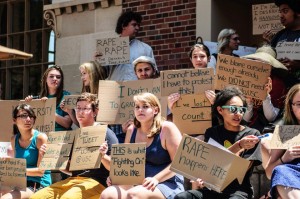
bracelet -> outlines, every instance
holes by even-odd
[[[242,140],[239,140],[238,143],[240,149],[244,148],[242,147],[240,141]]]
[[[282,159],[282,157],[279,158],[282,164],[285,164]]]

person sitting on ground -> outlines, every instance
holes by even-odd
[[[216,94],[216,98],[213,107],[214,113],[223,121],[221,125],[215,126],[207,129],[204,136],[199,136],[198,138],[207,142],[211,138],[229,150],[233,153],[237,154],[241,157],[252,161],[241,185],[236,178],[233,182],[232,182],[220,193],[217,192],[204,187],[204,181],[198,178],[195,182],[199,189],[186,191],[175,196],[174,199],[203,199],[222,198],[220,199],[235,198],[248,199],[253,197],[253,189],[250,180],[254,166],[255,166],[261,163],[260,151],[258,145],[259,140],[257,136],[260,135],[259,131],[240,124],[242,120],[243,115],[246,111],[246,101],[242,92],[236,87],[230,86]]]
[[[106,187],[106,180],[109,175],[110,163],[110,153],[112,144],[117,144],[118,142],[116,137],[114,133],[107,127],[106,134],[106,141],[101,145],[99,150],[102,156],[101,161],[102,165],[98,169],[80,170],[74,171],[70,174],[73,176],[62,181],[55,183],[50,186],[40,190],[30,197],[32,199],[49,198],[56,198],[59,196],[60,199],[64,199],[71,198],[76,199],[99,198],[101,193]],[[81,128],[84,127],[100,125],[95,121],[96,116],[98,112],[98,101],[96,96],[92,94],[88,93],[83,93],[78,97],[75,110],[77,119]]]
[[[70,95],[70,93],[69,92],[64,90],[64,75],[62,70],[61,67],[55,65],[48,68],[44,73],[42,77],[41,84],[41,92],[39,96],[42,100],[47,100],[48,98],[52,98],[56,97],[56,103],[55,124],[55,131],[58,131],[71,130],[71,127],[72,121],[69,115],[61,109],[60,104],[64,97],[64,95]],[[34,98],[32,97],[34,96],[30,95],[25,98],[25,101],[30,101]]]
[[[134,112],[135,116],[134,121],[134,125],[129,128],[126,134],[125,143],[147,143],[146,153],[145,178],[142,185],[133,186],[125,185],[118,185],[111,186],[104,190],[101,195],[101,199],[124,199],[128,198],[145,199],[155,198],[158,199],[165,199],[163,198],[171,199],[178,193],[184,191],[183,184],[183,177],[170,171],[170,166],[182,137],[180,132],[175,124],[164,120],[161,116],[161,107],[159,101],[156,96],[150,93],[142,93],[134,96],[134,101],[135,105]],[[110,177],[107,181],[111,184]]]
[[[93,94],[98,95],[99,81],[100,80],[105,80],[107,77],[106,73],[105,68],[100,65],[97,61],[89,61],[91,62],[86,62],[80,65],[79,68],[81,74],[82,86],[81,93],[87,92]],[[79,125],[75,115],[74,109],[69,109],[65,108],[65,104],[64,100],[63,100],[60,105],[61,109],[69,114],[70,118],[71,118],[73,123],[78,127]]]
[[[36,120],[36,116],[34,110],[30,105],[24,104],[20,104],[14,108],[12,115],[13,115],[14,127],[14,135],[11,139],[11,143],[12,149],[11,153],[12,157],[18,158],[22,158],[26,160],[26,169],[27,187],[25,191],[15,190],[2,191],[0,187],[0,193],[1,199],[7,199],[16,198],[27,199],[33,194],[37,191],[43,188],[48,186],[52,183],[51,178],[50,171],[45,171],[38,168],[44,154],[43,150],[41,150],[41,146],[47,142],[47,135],[38,131],[33,128]]]
[[[296,199],[300,198],[300,183],[299,185],[300,177],[300,144],[295,145],[288,148],[290,149],[271,149],[270,156],[269,160],[266,167],[266,173],[268,178],[271,178],[271,194],[272,198],[291,199]],[[284,111],[282,122],[283,125],[300,125],[300,84],[296,84],[289,90],[286,96]]]

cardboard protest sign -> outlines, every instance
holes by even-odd
[[[110,177],[113,185],[137,185],[142,183],[145,178],[146,143],[134,143],[132,144],[116,144],[112,145],[111,155],[110,170]]]
[[[106,135],[107,125],[96,125],[98,126],[83,127],[85,128],[76,129],[77,132],[74,143],[70,166],[70,171],[76,170],[93,169],[99,168],[101,164],[101,156],[99,150],[100,144],[104,143]]]
[[[293,146],[300,145],[300,126],[298,125],[276,125],[273,135],[270,145],[270,148],[273,149],[287,149]]]
[[[0,191],[5,190],[9,191],[10,190],[16,189],[24,191],[26,190],[27,183],[26,180],[26,159],[14,158],[7,158],[5,159],[0,159]]]
[[[0,125],[2,129],[2,134],[0,137],[0,141],[9,141],[13,134],[13,122],[12,113],[15,107],[22,103],[28,104],[32,107],[37,117],[35,122],[34,129],[36,129],[41,132],[47,132],[54,131],[55,127],[55,120],[56,102],[56,98],[50,98],[44,102],[40,100],[33,100],[30,102],[21,101],[13,100],[1,100],[0,103],[1,117],[0,121]]]
[[[97,116],[97,121],[104,123],[113,124],[121,124],[125,122],[129,119],[134,119],[134,105],[133,96],[140,93],[147,92],[153,93],[155,95],[161,100],[160,93],[160,79],[158,78],[156,79],[151,79],[132,81],[121,82],[111,81],[99,81],[98,100],[99,98],[99,113]],[[167,104],[166,102],[161,104],[166,106]],[[162,107],[162,109],[167,109],[167,107]]]
[[[280,16],[278,11],[278,7],[273,3],[270,3],[266,4],[256,4],[252,5],[252,11],[253,31],[253,35],[256,35],[263,34],[264,31],[271,30],[275,32],[275,33],[282,29],[284,27],[283,26],[280,21]]]
[[[206,98],[205,94],[197,94],[199,95],[192,94],[194,95],[182,95],[178,101],[173,105],[172,114],[173,112],[173,121],[176,125],[182,134],[204,134],[205,130],[208,128],[212,126],[211,118],[211,105],[207,98]]]
[[[69,109],[74,109],[76,107],[76,103],[78,98],[80,95],[65,95],[64,97],[65,103],[65,107]]]
[[[285,58],[285,57],[293,60],[300,60],[300,42],[279,42],[276,47],[277,56],[276,59]]]
[[[199,94],[203,93],[207,90],[212,90],[213,88],[213,80],[214,72],[212,68],[205,68],[201,69],[170,70],[162,71],[160,72],[161,84],[161,96],[168,96],[173,93],[186,94]]]
[[[271,69],[270,65],[259,61],[243,59],[241,58],[230,56],[222,54],[218,54],[218,59],[216,67],[216,71],[215,90],[222,90],[225,86],[231,85],[238,86],[245,96],[262,100],[265,100],[267,93],[265,89],[265,85],[268,81],[268,77],[270,76]]]
[[[66,169],[68,163],[70,152],[71,152],[72,144],[67,144],[64,143],[60,144],[48,144],[47,146],[47,150],[39,166],[40,169],[49,170],[53,170]]]
[[[173,161],[171,165],[171,170],[184,176],[190,179],[196,180],[197,178],[201,178],[204,182],[205,186],[214,190],[220,192],[230,184],[233,180],[237,179],[240,184],[241,184],[247,171],[250,161],[242,158],[234,154],[228,152],[215,146],[206,143],[190,136],[184,135],[178,148]]]
[[[9,148],[11,144],[10,142],[0,142],[0,157],[4,157],[8,156],[8,152],[7,154]]]
[[[48,136],[48,140],[47,143],[50,144],[54,144],[67,143],[72,144],[76,135],[77,131],[73,130],[75,131],[61,131],[49,132]]]
[[[77,131],[58,131],[56,132],[51,132],[48,134],[47,149],[39,166],[40,169],[49,170],[53,170],[66,169],[71,151],[74,139],[75,136]]]
[[[102,65],[109,65],[126,64],[130,63],[130,54],[129,37],[115,37],[117,38],[112,38],[98,39],[96,49],[97,47],[97,51],[101,56],[96,60]]]

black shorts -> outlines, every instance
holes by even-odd
[[[40,183],[31,181],[27,181],[27,188],[31,190],[31,191],[35,193],[36,192],[41,189],[44,188]]]

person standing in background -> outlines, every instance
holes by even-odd
[[[83,63],[79,67],[79,68],[81,75],[82,86],[81,93],[83,93],[87,92],[96,95],[98,95],[99,84],[99,80],[104,80],[108,77],[107,76],[104,66],[103,68],[97,61],[91,61]],[[74,125],[75,124],[79,128],[79,124],[76,118],[75,114],[74,109],[69,109],[65,107],[65,101],[63,100],[60,105],[60,107],[63,111],[67,112],[71,119]]]
[[[209,65],[215,68],[214,69],[215,71],[217,60],[217,52],[218,53],[232,56],[239,57],[239,56],[233,53],[234,50],[238,50],[240,42],[240,38],[236,31],[232,29],[224,29],[219,33],[218,38],[218,48],[216,53],[213,53],[209,62]]]
[[[70,95],[70,93],[69,92],[64,90],[64,75],[62,69],[58,66],[55,65],[48,68],[44,73],[42,77],[41,84],[41,92],[39,97],[42,101],[47,99],[56,97],[56,103],[55,124],[55,131],[58,131],[71,130],[71,127],[72,121],[69,115],[60,108],[60,104],[65,94],[66,95]],[[27,102],[32,100],[34,96],[30,95],[25,98]]]
[[[263,37],[267,42],[270,42],[270,45],[274,48],[281,42],[300,42],[300,0],[275,0],[275,4],[279,7],[280,20],[282,24],[285,28],[273,35],[272,30],[267,30],[269,31],[264,32]],[[286,57],[278,60],[289,69],[289,78],[286,80],[288,88],[289,88],[296,84],[300,82],[300,58],[297,60],[293,60]]]
[[[133,80],[137,80],[137,76],[135,74],[134,68],[132,63],[136,59],[141,56],[146,56],[150,57],[154,59],[153,51],[151,47],[147,44],[135,38],[138,34],[140,28],[141,20],[142,22],[142,17],[139,13],[131,11],[123,12],[118,19],[116,27],[115,32],[121,36],[119,37],[129,37],[130,43],[129,41],[130,49],[130,63],[126,64],[123,64],[107,66],[106,67],[108,74],[108,80],[121,81]],[[101,55],[96,53],[96,57]]]

